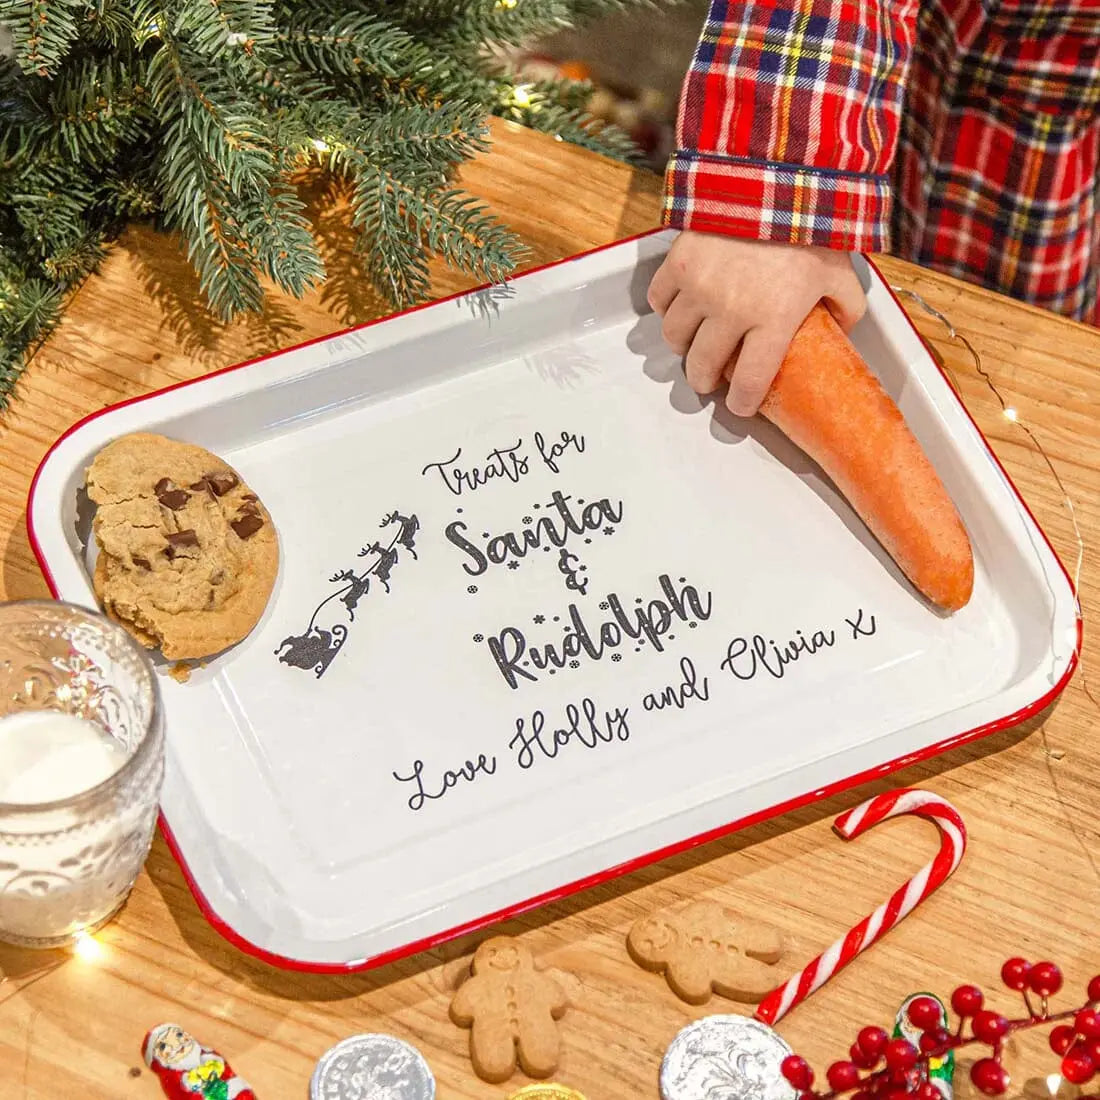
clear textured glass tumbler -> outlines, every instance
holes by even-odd
[[[108,921],[122,907],[147,856],[155,826],[164,768],[164,744],[160,693],[149,660],[127,633],[99,614],[61,602],[27,601],[0,605],[0,940],[29,947],[58,947]]]

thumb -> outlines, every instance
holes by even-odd
[[[843,269],[837,271],[823,299],[825,303],[842,329],[846,332],[850,331],[866,312],[867,304],[865,294],[857,276],[848,262]]]

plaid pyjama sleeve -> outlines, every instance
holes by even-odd
[[[767,240],[879,252],[888,247],[891,203],[890,166],[897,146],[906,70],[912,50],[918,0],[745,0],[738,2],[713,1],[683,88],[677,127],[677,146],[667,169],[664,221],[668,226]]]

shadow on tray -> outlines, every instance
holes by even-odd
[[[639,317],[628,339],[629,350],[644,357],[643,372],[654,382],[668,387],[668,398],[671,408],[684,415],[708,414],[710,435],[722,445],[737,446],[751,440],[804,482],[836,515],[851,533],[876,559],[898,584],[917,594],[899,568],[819,466],[784,436],[781,431],[761,416],[741,418],[730,413],[724,404],[725,388],[702,398],[692,390],[685,377],[681,360],[669,351],[660,334],[660,319],[650,311]],[[940,613],[929,605],[930,612]]]
[[[429,977],[423,988],[424,999],[450,993],[463,980],[466,962],[478,943],[490,935],[519,935],[554,924],[596,906],[628,897],[634,892],[726,857],[731,857],[775,836],[831,819],[876,794],[903,787],[917,787],[964,764],[1000,753],[1027,738],[1048,721],[1056,702],[1038,715],[1015,727],[959,747],[893,774],[727,835],[615,879],[462,936],[411,957],[367,971],[335,975],[294,972],[280,969],[247,955],[226,941],[202,916],[165,844],[158,838],[146,869],[187,945],[212,966],[248,986],[283,999],[308,1001],[338,1001],[361,996],[410,978]],[[625,936],[629,924],[642,910],[621,915],[619,925],[607,928],[608,933]],[[737,867],[723,869],[723,878],[733,883],[737,877]],[[914,854],[913,871],[921,859]],[[753,865],[743,864],[746,874]]]

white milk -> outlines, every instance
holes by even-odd
[[[95,725],[78,717],[55,711],[25,711],[0,718],[0,803],[40,803],[69,798],[101,783],[117,771],[128,757],[120,744]]]
[[[19,812],[0,812],[0,938],[15,942],[42,941],[69,935],[106,918],[121,904],[142,862],[150,825],[148,812],[139,806],[120,805],[113,798],[92,810],[77,811],[66,807],[34,812],[34,805],[70,798],[96,786],[115,773],[128,758],[124,749],[94,724],[58,711],[21,712],[0,719],[0,802],[21,807]]]

